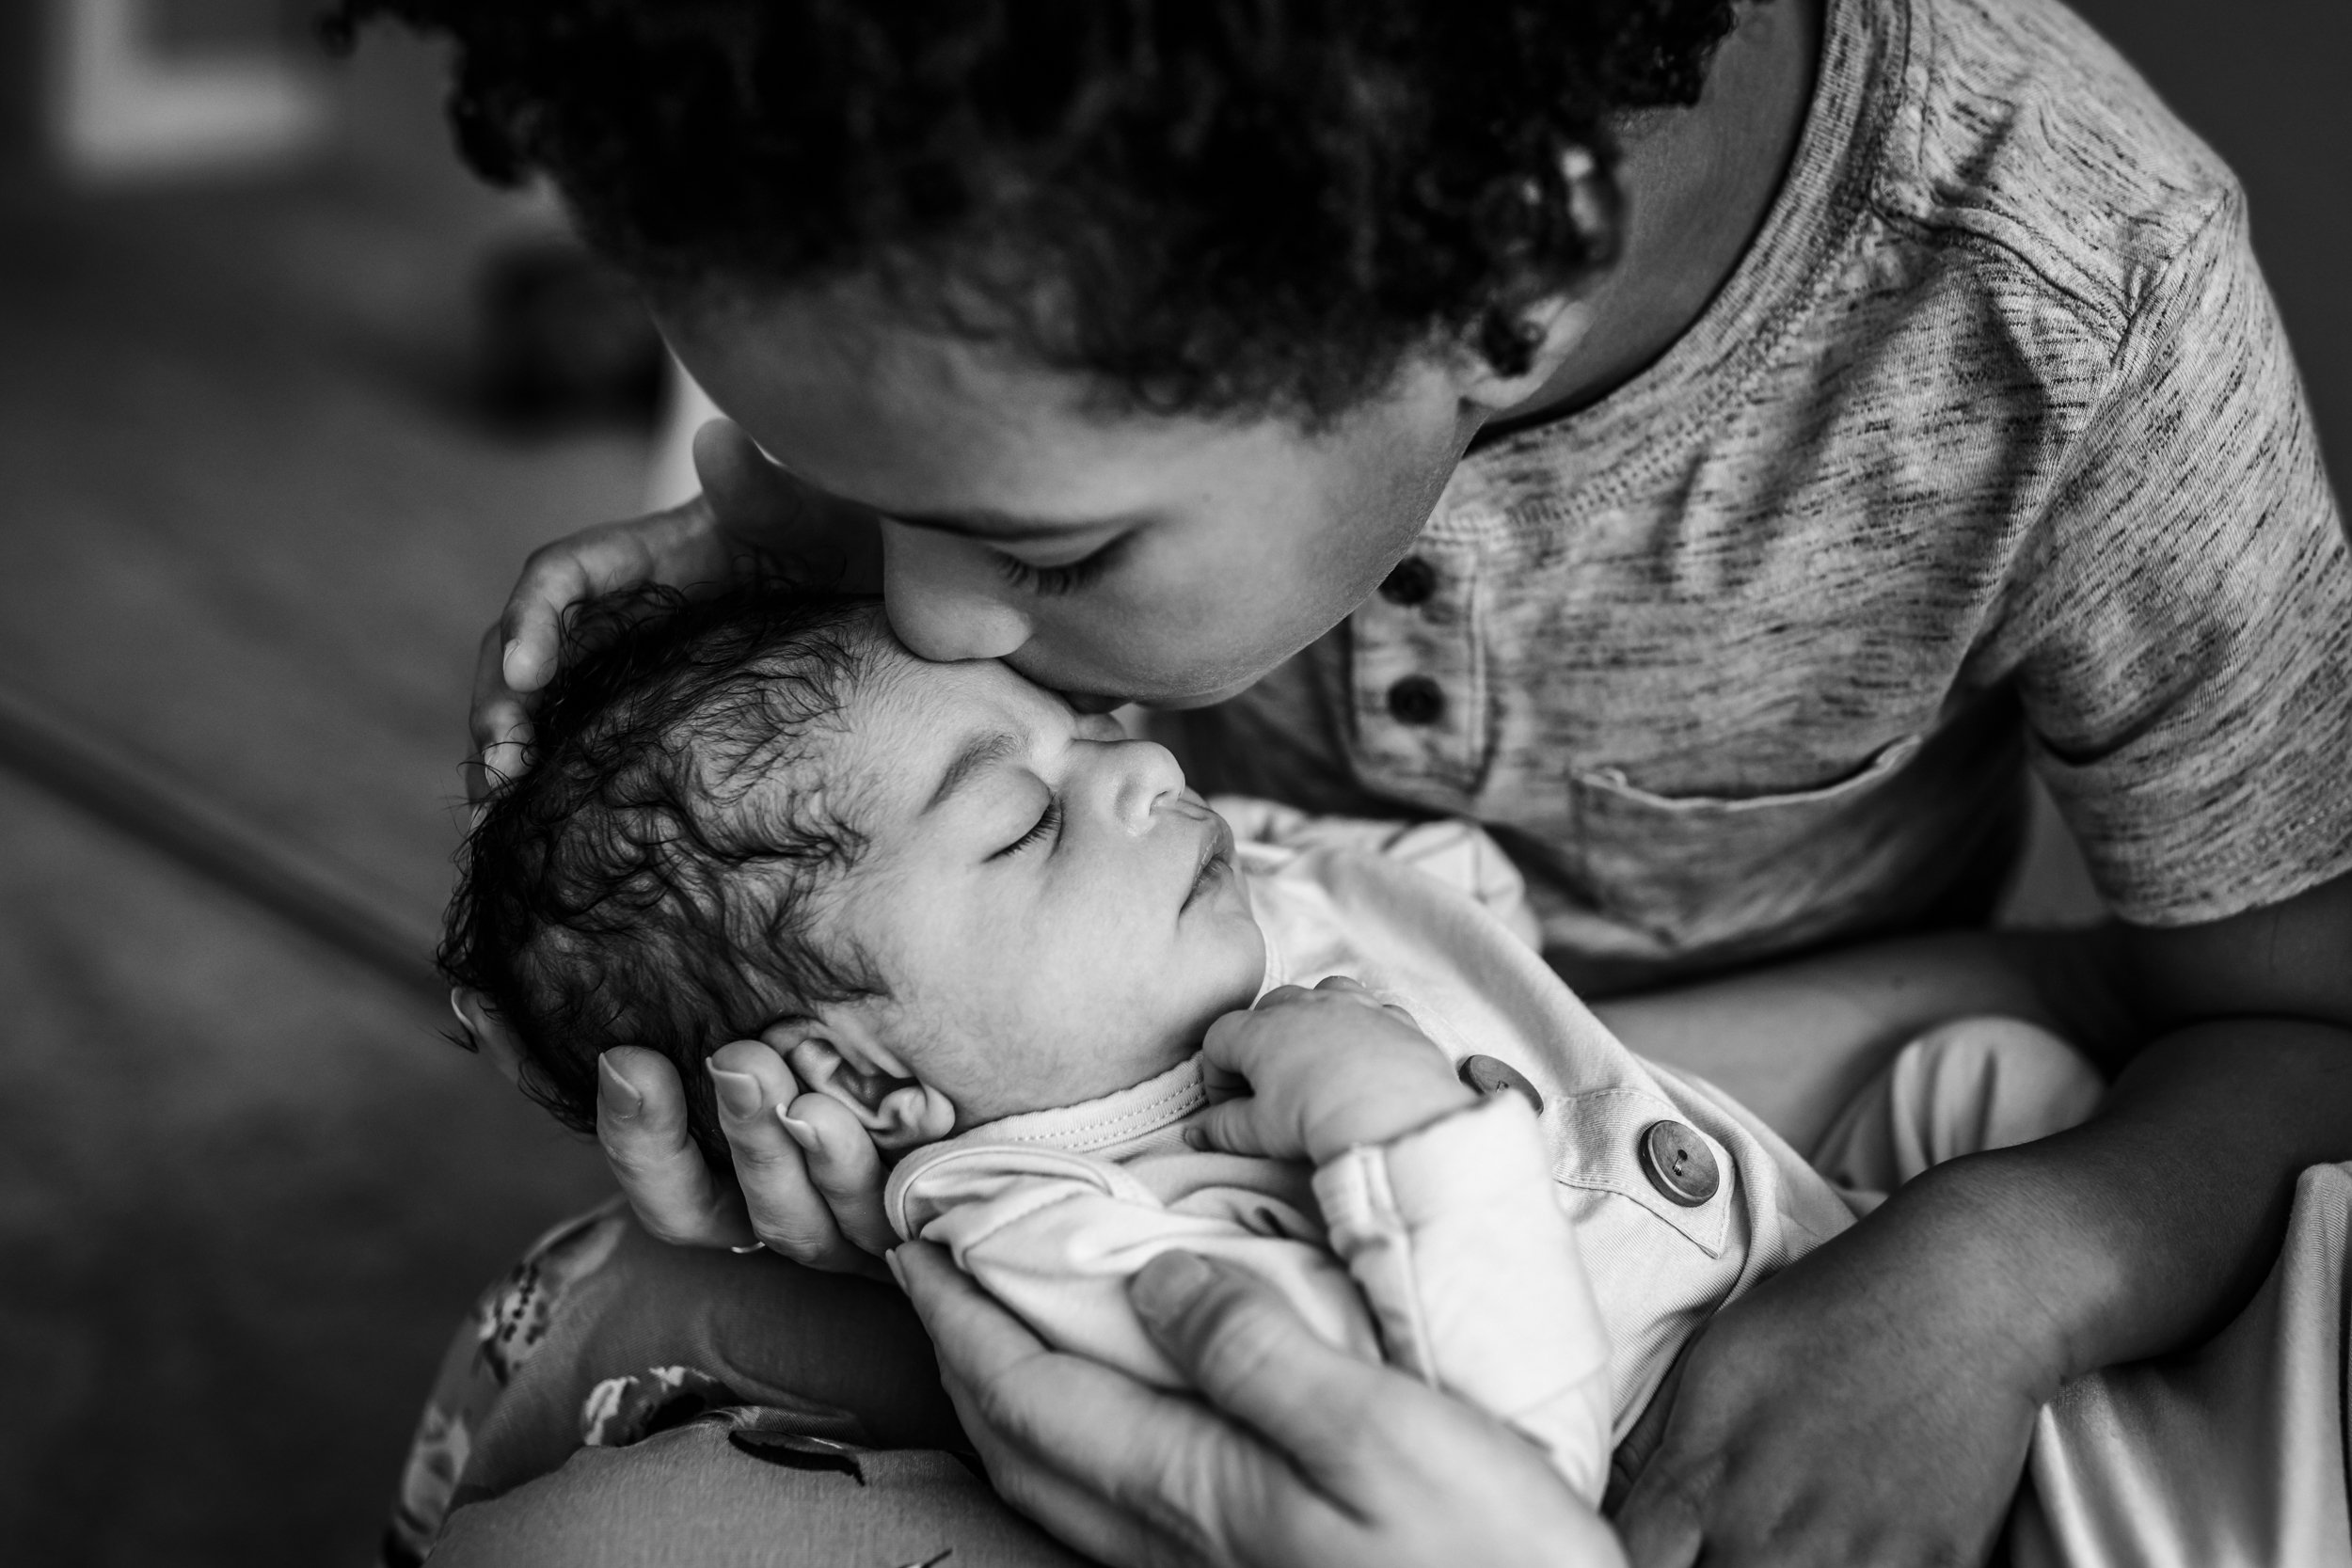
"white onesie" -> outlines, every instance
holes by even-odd
[[[1158,1251],[1178,1247],[1229,1259],[1271,1281],[1329,1342],[1395,1365],[1486,1409],[1533,1438],[1588,1501],[1600,1498],[1612,1449],[1645,1407],[1682,1345],[1726,1302],[1851,1222],[1831,1186],[1775,1135],[1707,1085],[1636,1058],[1585,1008],[1529,945],[1517,876],[1485,835],[1463,822],[1397,827],[1312,819],[1258,803],[1220,800],[1268,951],[1265,989],[1346,974],[1406,1009],[1450,1058],[1506,1063],[1542,1103],[1505,1091],[1385,1147],[1352,1150],[1319,1169],[1189,1148],[1181,1130],[1207,1102],[1198,1057],[1111,1097],[981,1125],[907,1157],[892,1175],[885,1205],[900,1236],[935,1242],[1044,1338],[1166,1386],[1181,1385],[1127,1305],[1123,1283]]]

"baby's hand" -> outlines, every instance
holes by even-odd
[[[1334,975],[1313,990],[1284,986],[1267,994],[1253,1009],[1227,1014],[1212,1025],[1203,1043],[1211,1083],[1247,1081],[1248,1094],[1210,1106],[1187,1134],[1197,1147],[1321,1164],[1357,1145],[1384,1143],[1422,1127],[1477,1098],[1456,1077],[1448,1060],[1401,1007],[1379,1003],[1356,980]]]

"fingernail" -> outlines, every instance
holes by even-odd
[[[757,1117],[762,1107],[762,1093],[757,1080],[748,1074],[722,1069],[706,1063],[723,1108],[731,1116],[742,1119]]]
[[[1131,1280],[1129,1293],[1132,1305],[1148,1321],[1164,1322],[1180,1314],[1213,1282],[1215,1275],[1209,1264],[1197,1254],[1176,1250],[1161,1253]]]
[[[893,1276],[902,1291],[907,1289],[904,1269],[899,1258],[899,1248],[894,1247],[883,1255],[883,1259]]]
[[[644,1109],[644,1100],[640,1091],[624,1077],[606,1056],[599,1055],[600,1098],[605,1110],[618,1120],[633,1120]]]
[[[793,1118],[780,1106],[776,1115],[788,1133],[804,1151],[814,1154],[822,1152],[821,1138],[813,1124]]]

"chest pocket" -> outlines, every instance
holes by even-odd
[[[1875,833],[1873,824],[1897,813],[1866,810],[1919,752],[1927,737],[1913,734],[1882,748],[1859,768],[1824,785],[1793,792],[1747,796],[1667,796],[1643,789],[1613,768],[1577,771],[1570,780],[1576,818],[1574,858],[1585,895],[1608,916],[1648,932],[1668,949],[1700,947],[1761,930],[1782,928],[1826,902],[1824,895],[1836,884],[1867,885],[1886,872],[1880,861],[1901,853],[1908,840],[1900,832]]]

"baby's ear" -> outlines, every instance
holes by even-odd
[[[809,1022],[773,1027],[762,1038],[784,1055],[806,1090],[834,1100],[854,1114],[880,1148],[896,1154],[946,1137],[954,1129],[957,1110],[943,1093],[904,1071],[899,1063],[861,1027]]]
[[[493,1063],[509,1081],[520,1087],[524,1064],[520,1047],[479,991],[461,987],[453,989],[449,995],[450,1006],[479,1053]]]

